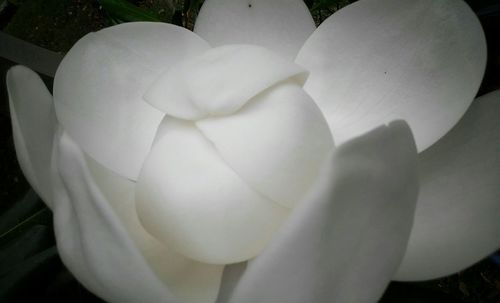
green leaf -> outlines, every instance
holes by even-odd
[[[52,226],[52,213],[43,203],[34,192],[33,190],[30,190],[23,198],[15,203],[8,209],[4,212],[0,214],[0,248],[13,239],[22,236],[25,231],[36,225]]]
[[[203,4],[204,0],[192,0],[190,1],[189,10],[191,11],[195,10],[198,11],[202,4]]]
[[[19,236],[13,239],[5,245],[2,245],[0,253],[0,277],[3,277],[7,272],[11,272],[13,267],[14,268],[28,259],[42,251],[54,246],[55,242],[52,229],[48,226],[36,225],[25,231]]]
[[[0,239],[6,233],[20,223],[32,215],[45,207],[37,195],[33,190],[29,190],[22,199],[14,203],[4,212],[0,214]]]
[[[138,7],[125,0],[97,0],[107,12],[114,18],[124,22],[143,21],[161,22],[160,17],[152,13]]]

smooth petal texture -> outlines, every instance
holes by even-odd
[[[150,148],[163,113],[146,103],[141,97],[159,75],[174,64],[186,58],[197,55],[209,48],[208,44],[190,31],[173,25],[158,23],[139,22],[122,24],[89,34],[77,42],[65,57],[57,71],[54,84],[54,100],[57,117],[64,128],[78,143],[84,151],[104,166],[127,178],[135,180]]]
[[[311,74],[304,88],[320,106],[329,122],[335,141],[339,144],[376,126],[399,118],[408,122],[414,134],[418,150],[422,151],[439,139],[455,125],[471,103],[481,82],[486,62],[486,47],[484,35],[477,17],[464,2],[453,0],[434,1],[430,0],[361,0],[341,10],[325,21],[307,41],[298,56],[296,62],[308,69]]]
[[[452,131],[430,148],[419,156],[421,190],[418,201],[414,225],[406,255],[396,277],[399,280],[419,280],[435,278],[454,273],[471,265],[500,248],[500,157],[500,91],[495,91],[476,100],[462,119]]]
[[[251,262],[240,281],[230,302],[237,303],[257,302],[261,303],[346,302],[377,302],[395,272],[404,253],[411,227],[418,190],[416,163],[416,151],[410,130],[404,122],[396,122],[387,127],[381,127],[340,147],[326,165],[321,179],[311,196],[296,208],[290,218],[261,255]]]
[[[113,210],[94,182],[90,173],[87,169],[83,153],[67,134],[59,134],[56,138],[53,159],[52,178],[54,189],[54,227],[59,253],[64,263],[84,286],[108,302],[165,302],[172,303],[177,302],[173,295],[157,277],[147,263],[143,256],[129,236]]]
[[[162,123],[150,155],[146,160],[137,184],[136,199],[138,214],[141,222],[147,231],[159,239],[167,246],[186,256],[202,262],[217,264],[225,264],[243,261],[256,256],[268,242],[274,232],[287,216],[288,211],[260,195],[251,188],[232,170],[224,162],[217,153],[212,145],[193,124],[167,117]]]
[[[293,60],[305,41],[316,28],[308,9],[302,0],[206,0],[203,5],[197,18],[194,31],[215,47],[230,44],[251,44],[263,46],[278,53],[288,59]]]
[[[206,137],[211,141],[226,163],[240,176],[258,192],[285,207],[291,208],[300,202],[318,176],[321,166],[334,147],[330,131],[326,122],[320,110],[309,96],[293,80],[278,85],[264,92],[252,100],[240,111],[232,116],[213,118],[197,121],[196,124]]]
[[[188,303],[213,303],[217,297],[220,286],[224,266],[217,266],[201,263],[185,258],[162,244],[145,231],[138,218],[135,205],[135,183],[117,175],[102,166],[90,158],[86,157],[88,167],[93,179],[109,204],[113,209],[135,244],[147,260],[150,267],[181,302]]]
[[[50,177],[50,170],[52,151],[53,136],[57,123],[52,102],[52,96],[39,76],[33,71],[23,66],[15,66],[9,70],[6,77],[13,132],[13,136],[16,149],[16,154],[22,170],[28,181],[45,203],[52,209],[52,189]]]
[[[259,93],[279,82],[295,76],[298,82],[303,85],[307,77],[307,72],[292,62],[285,60],[278,55],[262,47],[250,45],[229,45],[211,49],[199,56],[186,61],[175,66],[159,78],[147,92],[144,97],[150,104],[172,116],[183,119],[189,119],[194,120],[209,116],[229,115],[240,109],[246,102]]]

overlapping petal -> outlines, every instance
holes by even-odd
[[[144,98],[154,106],[177,118],[194,120],[210,116],[217,116],[233,114],[252,98],[264,90],[282,81],[293,78],[303,86],[308,73],[297,65],[262,47],[251,45],[228,45],[211,49],[199,56],[183,62],[173,67],[166,73],[158,78],[147,92]]]
[[[9,70],[7,74],[7,85],[14,140],[17,155],[22,171],[31,185],[49,207],[53,208],[52,189],[52,183],[49,177],[51,159],[52,155],[52,147],[53,137],[57,123],[52,102],[52,96],[39,76],[31,70],[22,66],[16,66]]]
[[[127,178],[135,180],[146,157],[163,114],[142,99],[145,92],[156,78],[163,72],[179,61],[191,56],[199,54],[209,48],[208,44],[190,31],[170,24],[140,22],[122,24],[89,34],[80,40],[67,54],[58,69],[54,84],[54,99],[57,116],[64,129],[76,140],[83,150],[104,166]]]
[[[54,184],[55,194],[54,223],[59,253],[64,263],[78,278],[84,286],[107,301],[124,302],[157,302],[162,301],[175,302],[172,294],[163,285],[148,266],[142,255],[135,247],[109,205],[103,202],[104,197],[98,190],[85,166],[83,155],[79,148],[67,135],[61,134],[60,139],[56,141],[52,177]]]
[[[278,53],[287,59],[293,60],[306,40],[315,29],[315,25],[307,7],[302,0],[206,0],[197,18],[194,31],[214,47],[230,44],[251,44],[263,46]]]
[[[191,258],[209,263],[225,264],[243,261],[256,256],[268,242],[274,232],[288,215],[288,210],[265,198],[245,183],[219,156],[214,147],[192,123],[168,117],[162,123],[151,152],[146,160],[138,181],[136,199],[138,214],[142,224],[149,232],[168,246]]]
[[[133,191],[133,183],[108,171],[92,161],[87,162],[82,151],[67,134],[62,134],[56,142],[52,175],[54,181],[56,206],[54,210],[56,235],[60,254],[65,264],[86,287],[107,301],[116,302],[178,302],[176,296],[189,302],[204,303],[212,303],[216,299],[223,267],[204,265],[186,259],[173,253],[145,233],[134,216]]]
[[[426,0],[383,0],[377,1],[361,0],[339,11],[325,21],[307,41],[295,61],[312,72],[304,88],[322,109],[330,125],[335,141],[339,144],[380,124],[396,119],[404,119],[411,126],[419,151],[424,150],[448,132],[464,113],[472,101],[481,82],[486,62],[486,48],[484,35],[477,17],[463,1],[447,0],[440,1]]]
[[[381,295],[397,269],[403,256],[411,228],[418,191],[416,160],[416,150],[410,130],[404,122],[396,122],[387,127],[381,127],[340,147],[329,163],[311,196],[296,208],[289,219],[267,248],[248,267],[241,279],[230,301],[235,303],[258,302],[288,303],[319,302],[375,302]]]
[[[500,111],[500,91],[496,91],[477,99],[454,129],[433,146],[419,155],[421,189],[418,200],[414,225],[405,257],[396,278],[402,280],[417,280],[430,279],[454,273],[480,260],[500,247],[500,128],[498,115]]]
[[[135,202],[135,191],[136,183],[117,175],[99,164],[87,156],[86,161],[93,180],[126,229],[128,234],[148,262],[151,268],[165,284],[183,303],[211,303],[215,301],[220,286],[223,266],[216,266],[197,262],[175,253],[173,249],[167,247],[149,234],[139,222]]]
[[[215,117],[197,121],[196,124],[210,142],[212,142],[224,161],[244,180],[254,189],[266,197],[287,208],[291,208],[303,199],[308,190],[318,176],[319,171],[326,158],[334,146],[328,126],[321,112],[312,99],[293,80],[278,85],[262,93],[251,101],[237,113],[231,116]]]

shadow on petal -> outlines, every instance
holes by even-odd
[[[239,283],[230,301],[234,303],[266,302],[270,303],[337,302],[374,302],[379,299],[398,267],[404,253],[412,224],[418,189],[416,162],[416,148],[410,131],[405,122],[396,122],[387,127],[381,127],[340,147],[330,160],[325,163],[324,174],[309,198],[302,202],[262,254],[252,261]]]

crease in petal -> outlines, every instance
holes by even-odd
[[[310,76],[304,87],[323,111],[330,125],[335,141],[339,144],[376,126],[398,118],[408,122],[414,134],[418,150],[422,151],[434,143],[451,129],[466,111],[478,90],[486,66],[486,46],[484,34],[477,18],[465,2],[452,0],[435,1],[429,0],[386,0],[376,1],[362,0],[348,6],[328,18],[308,39],[298,55],[296,62],[310,71]]]
[[[194,32],[206,40],[214,47],[230,44],[251,44],[263,46],[281,55],[286,59],[293,60],[306,40],[315,29],[315,24],[305,3],[301,0],[212,0],[206,0],[203,5],[196,20]]]
[[[278,55],[260,46],[248,45],[228,45],[209,50],[201,55],[187,60],[176,65],[158,78],[147,92],[144,97],[150,104],[172,116],[182,119],[194,120],[210,116],[218,116],[232,114],[237,111],[256,95],[279,82],[292,78],[303,85],[307,77],[307,72],[291,61],[285,60]]]
[[[500,247],[500,162],[500,127],[498,123],[500,110],[500,91],[494,91],[475,100],[466,114],[450,132],[433,146],[419,155],[421,189],[417,206],[414,225],[405,257],[395,279],[408,281],[432,279],[455,273],[479,261]]]
[[[123,24],[107,28],[95,33],[89,34],[77,42],[62,61],[55,76],[54,87],[54,103],[57,116],[64,129],[74,138],[86,153],[106,167],[127,178],[135,180],[152,143],[158,126],[164,114],[148,104],[142,98],[146,90],[159,75],[176,63],[189,57],[197,55],[209,48],[208,44],[190,31],[173,25],[160,23],[137,22]]]
[[[15,66],[8,71],[6,78],[13,132],[13,136],[17,155],[22,171],[31,185],[49,207],[53,208],[52,190],[52,186],[50,178],[50,170],[53,138],[57,123],[52,102],[52,97],[42,80],[35,72],[23,66]]]
[[[159,278],[182,303],[214,303],[219,291],[224,266],[206,264],[194,261],[179,254],[164,245],[146,231],[139,221],[135,204],[135,191],[136,183],[117,175],[99,164],[90,157],[86,156],[87,165],[94,181],[120,220],[130,237],[147,261],[150,267]]]
[[[375,302],[380,298],[402,259],[410,232],[418,190],[415,144],[407,124],[403,122],[395,122],[386,127],[376,129],[339,147],[331,158],[325,164],[322,176],[310,196],[299,205],[263,252],[251,262],[240,280],[230,301],[235,303],[258,302],[288,303],[317,302]]]
[[[263,92],[253,99],[243,108],[232,116],[212,117],[197,121],[196,125],[201,131],[214,145],[217,151],[228,165],[255,190],[264,196],[286,208],[291,208],[304,198],[305,194],[318,176],[322,163],[334,147],[330,131],[326,122],[321,112],[314,102],[302,89],[298,84],[292,81],[285,81]]]
[[[188,257],[203,262],[215,264],[226,264],[244,261],[257,255],[268,242],[273,233],[288,215],[288,210],[267,199],[251,188],[222,160],[212,145],[192,123],[167,117],[161,125],[151,152],[145,162],[137,184],[136,200],[139,219],[146,230],[167,246]]]

